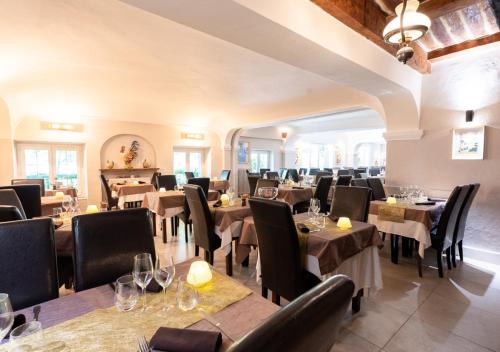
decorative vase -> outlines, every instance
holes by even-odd
[[[144,159],[143,164],[143,168],[144,168],[146,169],[151,167],[151,164],[146,160],[148,159]]]
[[[114,161],[111,161],[107,160],[106,165],[107,169],[113,169],[114,167]]]

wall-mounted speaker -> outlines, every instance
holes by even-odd
[[[466,113],[466,122],[472,122],[473,120],[474,115],[474,111],[472,110],[467,110]]]

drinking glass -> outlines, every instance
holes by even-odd
[[[32,346],[25,344],[21,344],[17,345],[16,341],[23,338],[28,336],[32,336],[31,342],[40,345],[43,341],[43,337],[42,326],[39,321],[34,320],[27,323],[21,325],[17,327],[11,331],[9,341],[13,343],[16,347],[15,351],[23,350],[30,351]]]
[[[60,218],[63,211],[62,207],[55,207],[57,208],[53,208],[53,217],[56,218]]]
[[[274,199],[277,197],[278,193],[278,188],[274,187],[260,187],[258,191],[258,196],[262,198],[270,199]]]
[[[137,302],[138,297],[138,293],[137,288],[133,275],[126,275],[117,279],[115,283],[115,305],[119,310],[124,312],[132,310],[135,306]]]
[[[188,311],[193,309],[197,306],[198,302],[198,292],[191,286],[180,277],[178,282],[176,299],[177,301],[177,305],[180,309],[184,311]]]
[[[62,206],[66,214],[67,215],[70,208],[71,201],[71,197],[70,196],[66,196],[63,198],[62,205]]]
[[[172,255],[169,260],[164,262],[160,260],[159,256],[157,254],[156,259],[154,277],[157,283],[162,287],[164,296],[164,306],[161,312],[167,312],[170,308],[170,306],[167,306],[166,290],[172,283],[174,279],[175,275],[175,266],[174,261]]]
[[[308,212],[309,220],[313,223],[317,222],[316,221],[315,217],[316,217],[318,212],[319,212],[320,207],[319,204],[319,200],[315,198],[311,198],[310,203],[310,207],[309,205]]]
[[[4,293],[0,293],[0,341],[7,335],[10,330],[12,326],[14,321],[14,317],[11,305],[8,294]]]
[[[327,215],[322,213],[320,213],[318,218],[317,220],[317,224],[318,228],[322,229],[326,227]]]
[[[153,277],[153,265],[152,261],[151,254],[147,253],[143,253],[135,256],[134,259],[134,263],[133,278],[136,283],[141,289],[143,298],[143,302],[142,311],[146,311],[147,307],[146,288],[152,279]]]

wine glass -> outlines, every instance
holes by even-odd
[[[69,210],[71,206],[71,196],[66,196],[63,198],[62,205],[62,206],[67,216]]]
[[[14,316],[9,298],[8,294],[4,293],[0,293],[0,341],[7,335],[11,328],[14,322]]]
[[[319,205],[319,200],[315,198],[311,198],[310,203],[310,205],[308,209],[308,214],[310,221],[310,222],[314,223],[315,221],[316,214],[318,213],[320,208]]]
[[[184,311],[188,311],[193,309],[197,306],[198,302],[198,292],[180,277],[178,282],[176,299],[177,301],[177,305],[180,309]]]
[[[154,277],[157,283],[162,287],[164,296],[164,306],[161,312],[167,312],[170,308],[170,306],[167,306],[166,290],[172,283],[174,279],[175,275],[175,266],[174,261],[172,255],[169,260],[164,262],[160,260],[159,256],[157,254],[154,273]]]
[[[267,199],[275,199],[278,195],[278,188],[276,187],[262,187],[258,189],[258,193],[259,197]]]
[[[115,305],[119,310],[124,312],[132,310],[135,306],[137,302],[138,295],[137,288],[133,275],[126,275],[117,279],[115,283]]]
[[[153,277],[153,266],[152,261],[151,254],[147,253],[142,253],[134,256],[134,262],[133,277],[135,282],[141,289],[143,297],[143,302],[142,311],[146,311],[147,307],[146,288],[152,279]]]

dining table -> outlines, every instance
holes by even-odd
[[[219,191],[223,193],[224,193],[229,189],[230,185],[229,181],[227,180],[211,180],[209,184],[209,188],[210,190]]]
[[[314,191],[312,187],[293,186],[285,185],[278,185],[278,192],[277,199],[284,201],[293,207],[298,204],[304,202],[309,202],[314,195]]]
[[[55,196],[57,192],[61,192],[65,195],[66,195],[70,196],[74,198],[78,196],[78,193],[76,188],[70,187],[66,187],[62,188],[58,188],[49,190],[45,190],[45,196]]]
[[[53,209],[62,207],[62,205],[63,199],[55,196],[44,196],[42,197],[41,198],[41,215],[44,216],[48,216],[53,215]]]
[[[144,194],[148,192],[153,192],[156,190],[152,184],[146,183],[141,184],[137,184],[113,184],[111,188],[112,191],[116,192],[116,196],[119,198],[118,205],[119,208],[123,209],[126,203],[143,202]]]
[[[156,330],[161,327],[221,332],[222,336],[222,351],[226,350],[232,343],[262,323],[281,308],[212,267],[213,278],[211,282],[198,290],[198,304],[194,309],[187,311],[180,310],[175,303],[176,283],[166,290],[167,304],[173,305],[166,316],[159,314],[164,305],[162,293],[147,293],[149,309],[145,312],[141,312],[141,304],[138,300],[136,307],[127,312],[121,312],[115,306],[114,291],[112,284],[100,286],[61,297],[40,304],[39,320],[43,328],[43,340],[36,340],[32,337],[23,338],[22,344],[31,344],[39,350],[66,351],[138,351],[138,338],[144,337],[149,341]],[[176,278],[187,275],[191,263],[200,258],[193,258],[184,262],[176,264]],[[28,321],[33,315],[33,306],[15,312],[15,314],[24,314]],[[10,343],[0,344],[0,351],[8,351],[12,347]]]
[[[348,229],[339,229],[335,220],[325,216],[325,228],[319,228],[317,224],[312,223],[307,212],[294,215],[295,224],[304,224],[311,232],[302,235],[306,237],[305,248],[301,248],[305,253],[305,269],[316,276],[321,280],[325,280],[330,277],[337,274],[343,274],[351,277],[355,285],[354,296],[360,291],[375,291],[383,288],[383,283],[379,255],[379,249],[384,246],[375,225],[351,220],[352,228]],[[236,252],[236,262],[238,263],[250,253],[251,247],[258,248],[258,240],[253,217],[249,216],[245,218]],[[258,258],[256,279],[260,284],[260,262]]]

